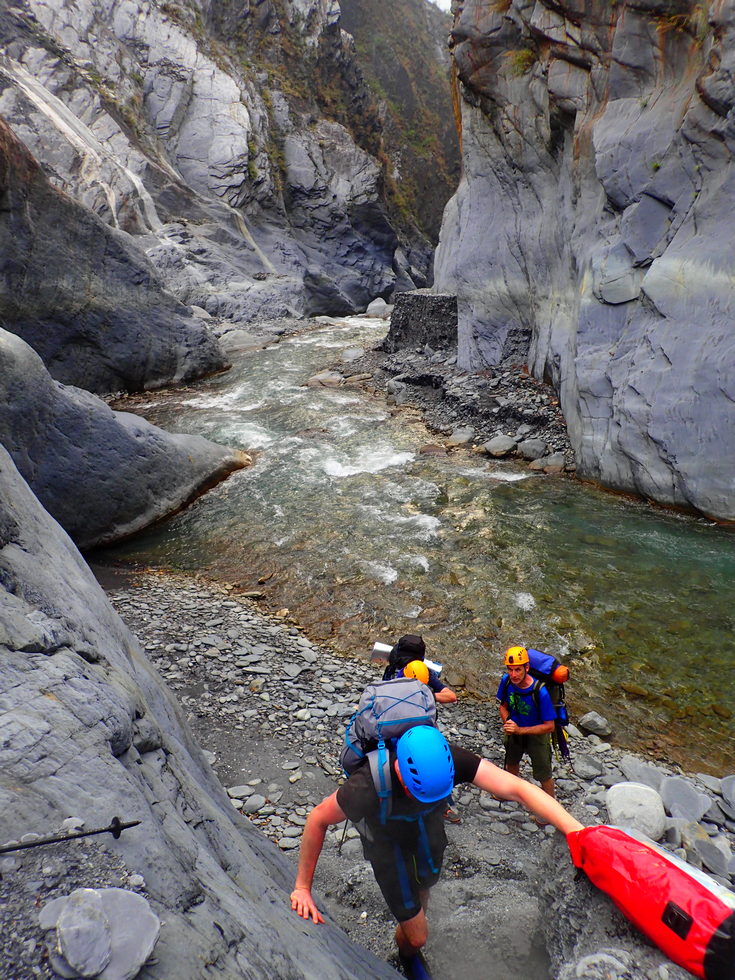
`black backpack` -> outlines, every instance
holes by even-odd
[[[391,650],[388,659],[388,663],[383,675],[383,680],[392,680],[398,672],[403,669],[411,662],[416,660],[424,661],[426,649],[423,639],[420,635],[408,634],[401,637]]]

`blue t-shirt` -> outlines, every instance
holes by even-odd
[[[539,686],[536,681],[529,687],[522,689],[511,682],[506,673],[501,680],[497,694],[497,701],[507,704],[511,719],[522,728],[532,727],[556,719],[556,712],[545,684]],[[538,702],[538,710],[536,704],[536,699],[533,688],[537,686]],[[504,695],[502,689],[508,683]]]

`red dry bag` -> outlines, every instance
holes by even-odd
[[[569,833],[567,839],[574,865],[583,870],[594,884],[609,895],[621,912],[656,944],[670,959],[704,980],[735,980],[735,893],[720,885],[703,872],[689,865],[634,831],[606,825],[600,825]]]

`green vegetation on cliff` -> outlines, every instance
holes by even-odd
[[[267,85],[282,92],[296,112],[307,118],[321,116],[339,122],[350,131],[357,144],[382,163],[385,201],[393,220],[410,239],[425,236],[436,242],[444,206],[456,187],[459,171],[459,152],[452,111],[446,38],[450,19],[426,0],[405,0],[398,5],[390,0],[341,0],[342,17],[316,37],[311,19],[290,8],[283,0],[266,0],[253,9],[241,0],[222,0],[211,11],[213,33],[236,55],[247,74],[255,71],[267,78]],[[277,139],[275,125],[269,139]]]
[[[451,25],[451,19],[426,0],[403,0],[399,3],[382,0],[341,0],[342,27],[354,36],[360,65],[372,90],[380,100],[385,150],[391,166],[388,177],[399,206],[414,215],[421,229],[436,242],[444,206],[456,187],[459,175],[459,149],[452,106],[449,57],[445,42]]]

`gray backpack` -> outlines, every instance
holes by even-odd
[[[363,692],[357,710],[348,723],[345,735],[345,744],[340,755],[340,762],[346,774],[350,775],[366,761],[369,763],[374,784],[380,800],[380,822],[385,823],[391,811],[391,786],[389,753],[402,733],[417,725],[436,725],[436,705],[434,695],[428,686],[413,678],[400,678],[372,683]]]

